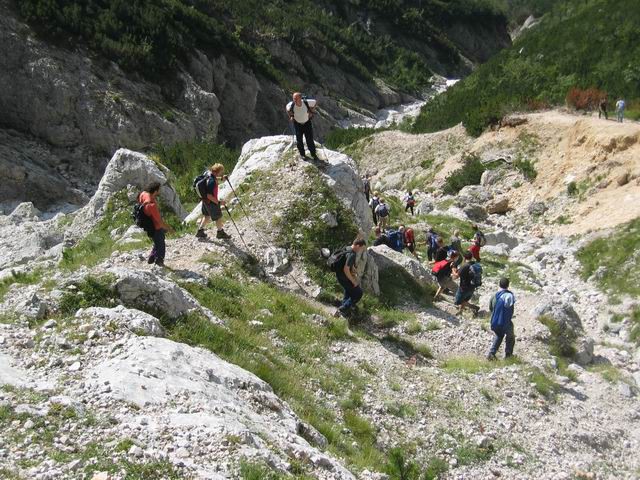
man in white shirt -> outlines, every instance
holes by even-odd
[[[616,104],[616,108],[617,118],[618,122],[622,123],[624,118],[624,112],[626,104],[624,100],[625,99],[619,99]]]
[[[307,146],[311,155],[314,160],[318,160],[316,153],[311,120],[314,114],[317,103],[316,99],[303,99],[302,94],[296,91],[293,95],[293,101],[288,103],[286,109],[290,119],[293,123],[299,152],[302,159],[306,159],[303,138],[303,134],[306,140]]]

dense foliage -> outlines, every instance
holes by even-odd
[[[472,75],[457,84],[433,102],[424,107],[414,126],[415,132],[428,132],[440,130],[462,122],[471,134],[478,135],[485,128],[510,111],[534,109],[550,105],[563,104],[568,93],[574,86],[581,89],[596,88],[607,93],[611,102],[621,96],[629,100],[640,99],[640,10],[636,0],[565,0],[560,2],[543,19],[540,25],[523,34],[514,44],[477,69]]]
[[[415,51],[415,45],[427,45],[443,65],[461,65],[461,58],[456,47],[443,32],[442,25],[455,21],[469,21],[479,18],[504,24],[505,20],[495,0],[366,0],[357,5],[339,0],[310,1],[248,0],[233,2],[222,0],[112,0],[25,0],[17,3],[23,17],[43,34],[65,41],[83,41],[92,49],[117,62],[125,69],[138,71],[154,79],[174,71],[177,64],[196,48],[216,53],[231,52],[248,65],[282,83],[286,75],[268,50],[280,40],[288,44],[302,57],[322,57],[329,63],[336,61],[341,69],[350,71],[365,79],[380,77],[403,90],[417,90],[427,85],[431,74],[427,64],[428,53]],[[384,25],[384,32],[373,32],[361,17],[360,12],[365,12]],[[304,66],[303,71],[291,72],[308,79],[318,74]]]
[[[452,172],[446,177],[443,191],[445,194],[456,195],[463,187],[471,185],[479,185],[482,175],[485,171],[485,167],[482,163],[479,157],[472,155],[465,157],[463,167]]]

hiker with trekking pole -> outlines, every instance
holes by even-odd
[[[303,136],[306,140],[307,146],[313,160],[320,161],[316,153],[316,149],[313,136],[313,130],[311,121],[317,105],[317,101],[303,96],[299,91],[292,94],[292,101],[287,104],[286,109],[290,121],[293,126],[299,153],[302,160],[307,160],[304,147]]]
[[[194,179],[193,185],[196,192],[201,199],[201,209],[202,217],[199,222],[196,238],[206,240],[207,236],[204,230],[205,226],[211,221],[215,221],[217,229],[216,239],[228,239],[232,237],[224,231],[224,225],[221,207],[226,207],[225,201],[218,198],[219,185],[217,181],[225,179],[224,172],[224,166],[219,163],[215,163],[205,172]]]
[[[336,273],[337,280],[344,290],[344,296],[341,304],[334,314],[335,317],[345,316],[349,316],[362,297],[363,293],[357,273],[357,255],[366,249],[366,241],[360,238],[356,238],[351,245],[338,250],[331,255],[327,262],[330,269]]]

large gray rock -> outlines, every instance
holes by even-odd
[[[511,249],[513,249],[519,245],[519,240],[513,235],[509,233],[504,230],[498,230],[485,234],[487,245],[494,245],[505,244]]]
[[[380,294],[378,265],[370,252],[370,248],[357,255],[357,262],[358,268],[357,270],[358,276],[361,280],[361,286],[366,291],[372,293],[376,296]]]
[[[290,267],[290,263],[286,249],[281,248],[271,247],[265,251],[262,262],[268,274],[282,274]]]
[[[153,410],[153,419],[148,428],[150,435],[158,435],[168,430],[183,431],[197,426],[198,430],[204,430],[209,438],[243,438],[236,447],[240,457],[267,456],[269,462],[279,460],[270,456],[286,452],[297,458],[309,459],[313,467],[330,471],[333,478],[349,480],[355,477],[334,458],[321,452],[307,442],[302,435],[322,441],[322,436],[308,425],[304,425],[288,405],[275,395],[269,385],[251,373],[225,361],[209,351],[154,337],[130,337],[121,349],[86,372],[85,383],[92,389],[103,392],[105,384],[109,386],[108,396],[137,405],[143,417]]]
[[[131,185],[141,190],[151,183],[156,182],[161,183],[160,196],[162,201],[182,219],[186,216],[177,193],[169,183],[165,172],[153,161],[144,154],[125,149],[119,149],[108,164],[97,190],[88,204],[77,213],[71,226],[66,234],[66,239],[71,241],[76,240],[87,234],[100,220],[103,215],[108,202],[112,195]]]
[[[464,207],[468,205],[476,205],[485,206],[491,198],[490,194],[482,185],[470,185],[462,188],[458,193],[456,197],[456,204],[461,207]]]
[[[433,282],[432,276],[430,272],[422,266],[420,262],[414,258],[394,250],[385,245],[379,245],[369,249],[370,254],[376,262],[378,269],[382,271],[388,269],[401,268],[411,275],[415,280],[421,283],[426,284]]]
[[[105,326],[111,323],[127,329],[133,332],[141,335],[156,336],[164,336],[164,330],[157,318],[142,311],[135,309],[131,309],[119,305],[113,308],[94,307],[79,309],[76,313],[75,317],[82,320],[88,320],[100,326]]]
[[[481,222],[485,220],[488,216],[487,210],[480,205],[472,204],[464,207],[463,210],[464,214],[472,221],[477,222]]]
[[[118,267],[107,270],[116,277],[115,288],[120,299],[126,306],[137,308],[147,308],[173,319],[180,317],[191,312],[199,312],[215,323],[222,324],[223,322],[212,314],[209,310],[203,307],[186,291],[174,283],[148,271],[136,271],[125,268]]]
[[[7,269],[20,265],[32,264],[36,262],[41,262],[58,256],[55,248],[63,242],[65,226],[61,220],[64,216],[60,214],[51,219],[40,221],[35,221],[22,216],[16,224],[16,217],[0,216],[0,270]]]
[[[416,211],[417,215],[426,215],[432,213],[435,208],[435,204],[432,198],[424,198],[417,207]]]
[[[46,301],[42,299],[38,292],[38,287],[34,285],[22,286],[21,284],[20,288],[13,289],[4,301],[0,306],[0,312],[9,313],[13,314],[19,317],[26,317],[24,318],[39,320],[45,317],[48,309],[48,305]]]

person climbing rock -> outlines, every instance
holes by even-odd
[[[411,228],[406,228],[402,225],[399,230],[403,230],[404,234],[404,246],[415,256],[413,257],[419,258],[416,252],[415,237],[414,230]]]
[[[149,264],[155,264],[159,266],[164,266],[166,248],[165,243],[165,236],[166,232],[170,232],[174,229],[164,221],[161,216],[157,201],[161,185],[158,183],[152,183],[141,192],[138,197],[138,202],[142,207],[143,213],[152,220],[153,228],[147,229],[147,235],[153,240],[153,247],[147,260]]]
[[[474,231],[474,235],[471,241],[472,245],[469,247],[469,251],[472,253],[473,257],[476,261],[480,261],[480,253],[481,247],[486,246],[486,238],[483,232],[479,228],[478,224],[475,224],[471,226]]]
[[[438,299],[441,294],[445,291],[455,292],[458,287],[452,277],[452,275],[456,269],[455,264],[460,253],[453,251],[450,257],[435,263],[432,269],[432,275],[435,277],[438,284],[438,288],[433,299]]]
[[[336,259],[334,270],[336,271],[336,276],[338,283],[344,288],[344,296],[341,304],[334,314],[337,317],[350,315],[353,309],[363,296],[363,291],[360,285],[357,273],[357,254],[366,249],[366,241],[357,237],[353,242],[351,246],[347,247],[341,252],[341,256]]]
[[[477,314],[481,307],[469,303],[472,297],[476,287],[473,282],[475,274],[474,270],[472,268],[472,264],[474,264],[472,252],[466,251],[464,254],[464,264],[457,272],[453,272],[453,278],[459,278],[459,285],[456,292],[454,303],[458,308],[458,313],[461,314],[464,308],[472,309]]]
[[[624,113],[626,105],[626,104],[625,100],[621,98],[616,103],[616,107],[617,121],[621,123],[623,122],[624,118]]]
[[[378,226],[378,217],[376,213],[376,209],[378,206],[380,202],[379,192],[378,191],[374,191],[373,193],[373,197],[369,200],[369,205],[372,211],[374,225]]]
[[[403,201],[405,204],[405,212],[410,209],[412,217],[414,214],[414,210],[415,204],[416,202],[413,194],[412,191],[408,191],[405,195],[403,199]]]
[[[313,135],[313,131],[311,119],[314,115],[317,104],[317,100],[304,97],[299,91],[292,94],[292,101],[287,104],[286,109],[289,119],[293,124],[297,143],[297,147],[301,158],[306,159],[303,137],[305,138],[309,152],[314,160],[318,161]]]
[[[515,296],[509,289],[509,278],[501,278],[499,282],[500,289],[491,299],[489,308],[492,313],[491,320],[491,329],[494,333],[494,337],[492,345],[487,357],[488,360],[496,360],[496,355],[501,345],[504,338],[506,337],[505,352],[505,359],[512,356],[515,343],[514,326],[512,320],[514,312],[515,302]]]
[[[378,226],[382,229],[388,228],[390,221],[390,209],[388,205],[383,198],[379,198],[379,203],[375,209],[375,213],[377,217],[378,221]]]
[[[363,191],[365,195],[367,203],[369,203],[370,199],[371,187],[370,179],[370,175],[366,174],[363,178]]]
[[[196,237],[200,239],[206,239],[207,236],[204,230],[205,226],[211,221],[215,221],[217,229],[216,239],[228,239],[232,237],[224,231],[224,225],[221,207],[225,206],[225,202],[218,199],[218,180],[224,179],[224,166],[218,162],[210,167],[209,171],[200,181],[195,184],[196,189],[201,197],[202,203],[201,209],[202,217],[199,222]]]

